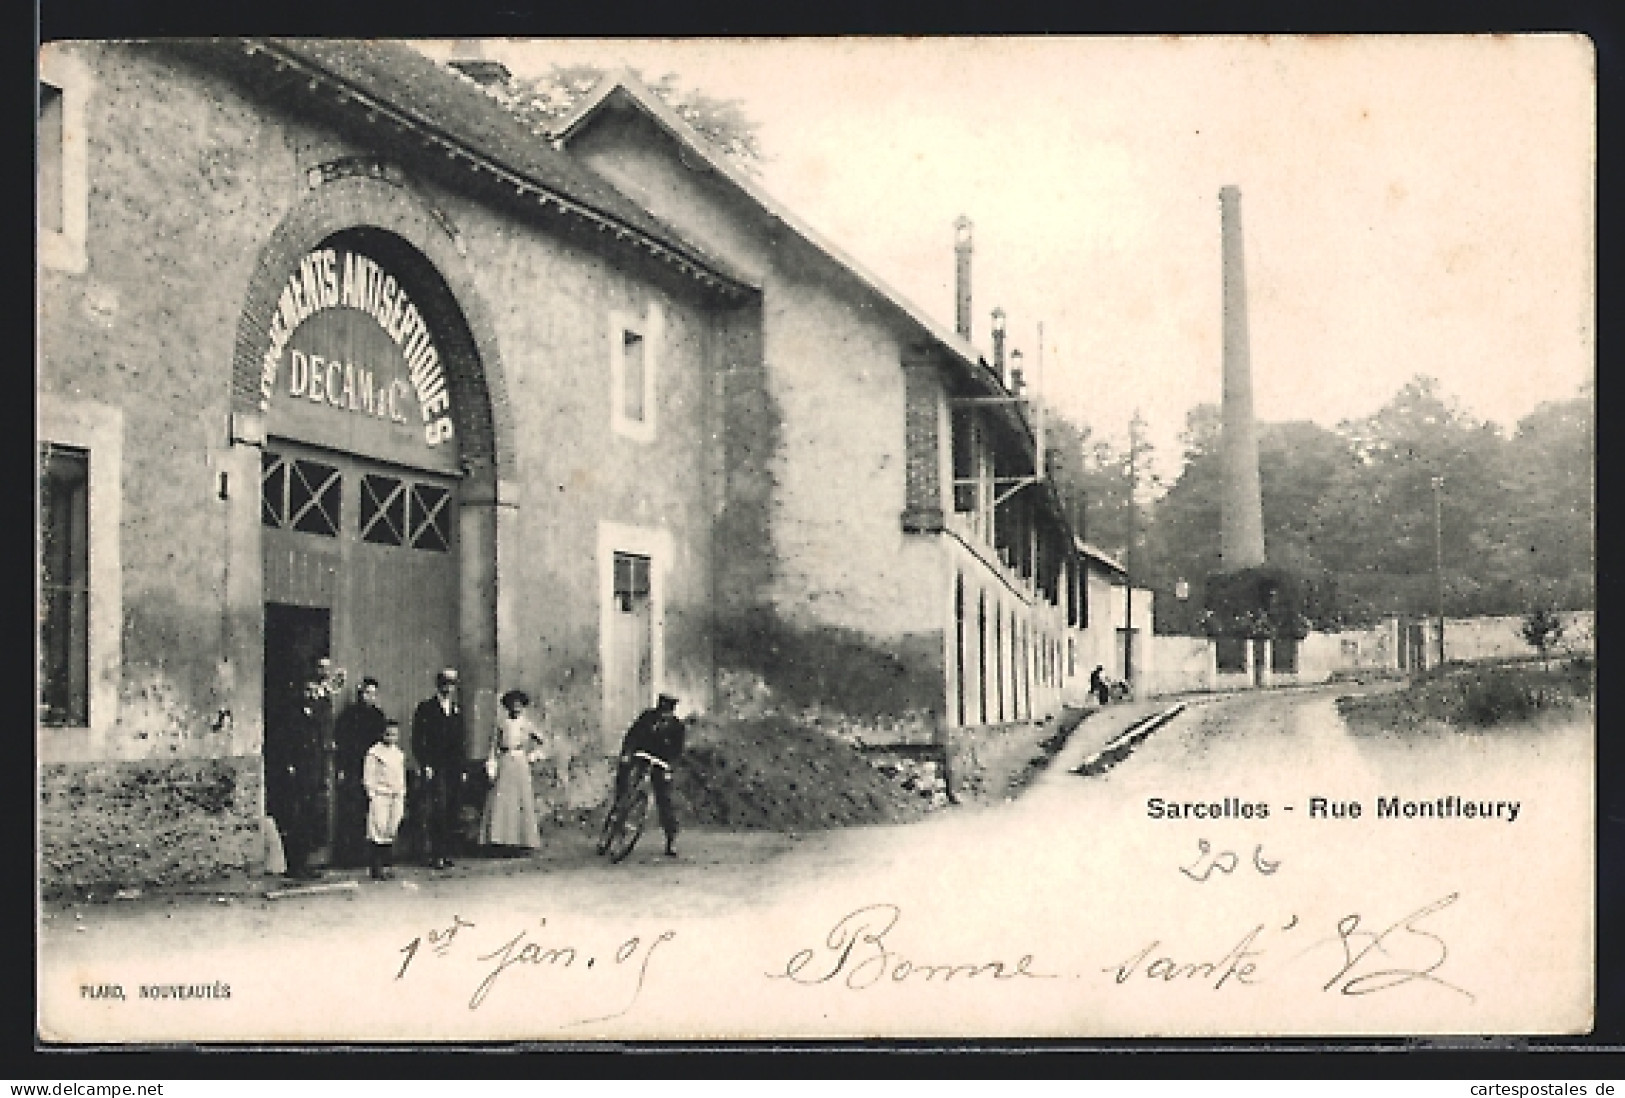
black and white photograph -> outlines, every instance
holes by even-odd
[[[391,1044],[1587,1035],[1597,1015],[1595,410],[1597,51],[1581,33],[1503,35],[824,38],[183,38],[50,40],[39,49],[37,141],[35,1025],[42,1047]]]

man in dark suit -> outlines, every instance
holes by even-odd
[[[422,830],[424,853],[431,868],[444,869],[453,864],[450,858],[456,826],[460,785],[466,759],[466,741],[464,717],[458,700],[458,674],[454,668],[446,668],[436,675],[436,694],[418,704],[412,720],[412,752],[421,777],[416,811]]]
[[[368,801],[363,785],[363,761],[369,749],[383,738],[387,718],[379,706],[380,684],[376,678],[367,675],[357,688],[356,700],[337,717],[334,730],[336,782],[335,858],[341,864],[353,866],[365,864],[367,860],[366,823]]]
[[[278,715],[277,726],[268,733],[265,744],[267,807],[280,832],[285,855],[287,876],[302,879],[320,878],[323,873],[309,863],[311,854],[321,843],[325,824],[323,799],[325,750],[333,731],[333,698],[344,678],[327,657],[320,657],[302,683],[292,685]]]

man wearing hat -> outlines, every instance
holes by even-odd
[[[450,856],[455,832],[461,779],[466,757],[466,738],[464,718],[457,696],[458,672],[449,666],[436,675],[436,694],[418,704],[412,722],[412,752],[421,776],[419,803],[414,807],[420,821],[427,863],[431,868],[444,869],[453,865]]]
[[[616,801],[623,795],[631,772],[633,755],[641,750],[674,767],[683,752],[686,736],[686,725],[676,714],[677,697],[662,693],[655,706],[644,711],[636,718],[624,738],[620,749],[615,786]],[[662,767],[650,767],[659,819],[666,838],[666,854],[673,857],[677,855],[674,844],[679,828],[671,800],[672,771]]]

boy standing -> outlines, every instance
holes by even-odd
[[[404,755],[399,745],[401,728],[396,720],[387,720],[381,740],[369,749],[364,760],[363,783],[368,797],[367,836],[371,849],[371,876],[376,879],[393,879],[393,844],[403,815],[406,792],[406,780]]]

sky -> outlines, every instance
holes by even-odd
[[[1255,411],[1260,421],[1311,420],[1326,426],[1373,413],[1415,374],[1431,374],[1474,415],[1510,428],[1543,400],[1572,398],[1594,372],[1595,59],[1587,39],[1569,36],[1337,38],[1249,37],[734,40],[485,40],[483,51],[522,76],[574,61],[638,68],[649,79],[673,71],[689,86],[744,104],[767,155],[759,176],[765,188],[889,286],[952,328],[955,217],[974,222],[973,343],[990,349],[989,314],[996,305],[1047,400],[1119,444],[1138,409],[1163,477],[1178,475],[1179,434],[1191,406],[1221,399],[1220,187],[1240,187]]]

